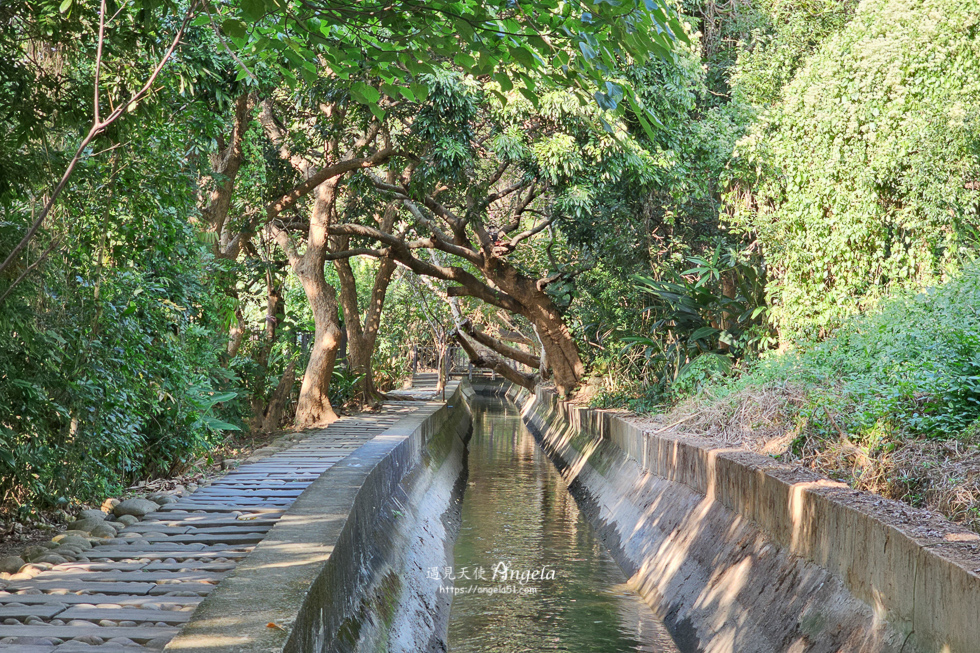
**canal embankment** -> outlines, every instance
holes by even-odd
[[[936,516],[854,490],[805,470],[756,454],[673,433],[645,433],[612,412],[584,409],[562,401],[545,388],[533,393],[508,385],[481,380],[451,384],[445,401],[433,399],[327,471],[311,485],[241,565],[211,593],[169,649],[213,653],[237,651],[439,651],[453,642],[449,622],[453,581],[426,572],[469,563],[454,558],[469,470],[467,446],[473,415],[474,393],[507,397],[557,469],[581,514],[639,595],[665,625],[680,651],[737,652],[975,653],[980,650],[980,538]],[[525,512],[537,504],[526,498]],[[476,551],[461,538],[464,551]],[[503,454],[489,450],[489,461]]]
[[[440,583],[425,579],[423,568],[449,565],[465,477],[465,442],[471,425],[465,401],[470,388],[454,382],[447,389],[446,400],[420,402],[418,409],[329,469],[304,492],[250,555],[211,593],[167,650],[200,653],[240,653],[248,651],[280,651],[297,653],[364,650],[419,651],[436,650],[445,637],[451,595],[438,592]]]
[[[553,392],[482,384],[477,391],[502,393],[519,406],[526,423],[559,468],[573,494],[634,586],[664,621],[683,651],[770,652],[887,652],[974,653],[980,650],[980,537],[930,513],[854,490],[805,470],[752,453],[670,433],[647,433],[610,412],[581,408],[559,400]]]

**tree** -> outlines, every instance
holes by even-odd
[[[199,72],[187,56],[200,53],[200,42],[186,41],[190,48],[167,57],[185,14],[148,12],[139,23],[126,6],[111,20],[95,11],[58,13],[58,3],[4,4],[0,43],[0,100],[6,116],[0,146],[0,201],[5,217],[0,233],[3,256],[15,249],[47,206],[47,216],[4,271],[3,345],[0,350],[2,408],[0,419],[0,509],[19,503],[23,510],[101,498],[142,477],[176,472],[217,443],[223,430],[236,428],[226,410],[236,397],[214,353],[221,348],[210,255],[188,217],[195,215],[197,160],[185,153],[204,144],[212,125],[182,93],[179,77],[192,81]],[[79,155],[78,144],[93,134],[94,97],[100,98],[96,124],[103,126]],[[129,101],[158,70],[152,93],[135,104]],[[52,198],[60,180],[62,190],[55,203]]]
[[[487,82],[488,89],[469,84],[453,74],[444,73],[428,81],[431,92],[427,103],[410,112],[411,120],[390,128],[396,147],[415,163],[405,168],[396,184],[365,173],[374,188],[409,208],[410,223],[391,230],[355,223],[331,224],[330,234],[376,240],[384,249],[361,252],[394,259],[416,273],[454,283],[448,289],[449,296],[469,296],[526,318],[536,328],[549,368],[557,386],[565,393],[573,389],[585,371],[578,348],[549,287],[575,276],[574,265],[560,266],[556,260],[537,261],[514,253],[543,235],[554,236],[554,230],[577,228],[589,215],[582,205],[606,179],[632,178],[641,182],[651,162],[620,127],[619,141],[606,132],[617,121],[609,114],[591,106],[582,107],[571,96],[556,91],[541,98],[539,109],[515,92],[506,104],[493,100],[494,82]],[[418,254],[428,248],[453,258],[457,264],[445,265]]]
[[[650,125],[627,81],[609,78],[618,65],[669,57],[677,40],[689,41],[669,2],[662,0],[609,0],[570,2],[555,0],[430,1],[360,2],[355,5],[334,0],[252,0],[219,7],[200,20],[219,23],[248,65],[273,68],[291,80],[313,83],[321,73],[314,61],[321,61],[337,78],[353,80],[352,97],[367,106],[376,105],[380,92],[394,99],[422,100],[429,91],[425,78],[450,62],[465,74],[495,77],[505,92],[521,80],[527,98],[537,97],[537,85],[571,90],[581,97],[594,98],[604,108],[613,109],[624,99],[637,111],[638,120],[649,130]],[[240,74],[241,79],[255,75],[246,68]],[[363,80],[379,80],[381,88]]]
[[[265,215],[266,227],[286,254],[290,264],[303,285],[314,314],[315,331],[313,348],[303,379],[296,416],[296,426],[310,426],[328,423],[336,419],[328,394],[330,381],[340,342],[340,324],[336,291],[326,280],[324,267],[328,259],[329,227],[334,220],[343,175],[354,170],[375,167],[388,161],[394,153],[380,122],[367,112],[350,112],[346,97],[341,96],[333,101],[320,102],[289,117],[292,122],[302,124],[312,123],[320,128],[320,134],[286,130],[276,115],[272,101],[264,102],[259,119],[268,137],[279,149],[281,157],[289,162],[305,181],[301,184],[314,190],[314,196],[306,232],[305,249],[301,255],[290,235],[297,223],[273,220],[283,211],[268,208]],[[296,149],[301,143],[306,145],[306,151]],[[318,165],[318,160],[325,160],[326,165]],[[354,124],[364,126],[355,130]]]
[[[91,123],[86,133],[80,140],[57,182],[42,202],[25,233],[0,262],[0,276],[15,263],[21,252],[27,247],[37,234],[68,184],[70,178],[95,139],[102,135],[128,111],[133,109],[151,93],[155,82],[181,42],[199,1],[193,0],[185,11],[158,61],[145,78],[136,84],[137,89],[114,98],[109,94],[103,98],[105,91],[101,83],[103,60],[103,50],[106,40],[106,22],[112,19],[108,14],[107,0],[100,0],[93,72],[92,111]],[[8,286],[0,297],[0,304],[9,296],[15,286],[21,282],[47,255],[47,250],[33,265],[25,268]],[[70,2],[61,7],[71,7]],[[136,9],[142,8],[138,2]]]
[[[338,257],[333,261],[339,280],[341,302],[344,314],[344,321],[347,337],[349,368],[359,377],[361,400],[366,404],[379,398],[374,383],[372,359],[378,337],[387,291],[397,265],[392,257],[380,257],[374,276],[363,319],[361,317],[357,281],[349,257]],[[398,216],[401,203],[387,202],[377,207],[382,213],[373,217],[379,228],[386,233],[391,231]],[[346,252],[350,250],[349,236],[335,236],[332,245],[333,252]],[[393,171],[388,171],[388,181],[395,181]]]

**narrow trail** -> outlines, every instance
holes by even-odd
[[[122,529],[114,539],[98,540],[76,562],[60,564],[28,580],[11,581],[0,589],[0,653],[56,653],[160,650],[173,638],[207,594],[260,542],[294,501],[319,475],[417,409],[418,403],[389,401],[376,413],[343,418],[291,447],[253,463],[247,463],[187,496],[148,515],[140,522]],[[415,392],[430,391],[427,377]]]

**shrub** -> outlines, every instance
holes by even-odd
[[[804,342],[796,350],[757,362],[741,379],[721,387],[715,383],[715,397],[749,386],[770,387],[790,383],[806,388],[807,399],[799,410],[811,413],[808,419],[819,424],[828,422],[827,413],[837,415],[837,424],[827,423],[829,433],[837,437],[837,428],[843,429],[853,441],[862,441],[884,431],[894,437],[921,435],[937,438],[973,437],[980,417],[980,312],[980,266],[971,263],[954,281],[919,292],[901,291],[883,301],[877,310],[848,321],[834,336],[820,343]]]
[[[854,18],[821,46],[739,145],[744,187],[753,187],[750,200],[737,205],[730,220],[741,230],[757,234],[768,262],[773,314],[783,340],[830,333],[845,317],[873,304],[892,287],[920,287],[938,282],[957,267],[960,249],[977,218],[980,142],[980,6],[972,0],[867,0],[860,4]]]

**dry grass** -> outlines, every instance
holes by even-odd
[[[671,430],[710,439],[725,447],[739,447],[809,468],[854,487],[936,512],[980,533],[980,448],[975,437],[968,440],[936,440],[899,434],[891,434],[874,442],[856,442],[838,426],[843,420],[822,406],[817,406],[818,413],[826,414],[835,434],[828,438],[825,426],[819,430],[801,415],[801,408],[811,403],[804,389],[793,385],[778,388],[748,387],[720,400],[690,399],[680,404],[668,413],[654,418],[637,416],[630,419],[649,431]]]
[[[668,414],[668,422],[684,421],[684,431],[713,439],[727,446],[737,446],[768,455],[775,455],[784,451],[800,434],[794,415],[805,400],[805,394],[801,389],[791,385],[778,389],[761,389],[750,387],[720,400],[708,401],[697,398],[691,398],[681,403]]]

